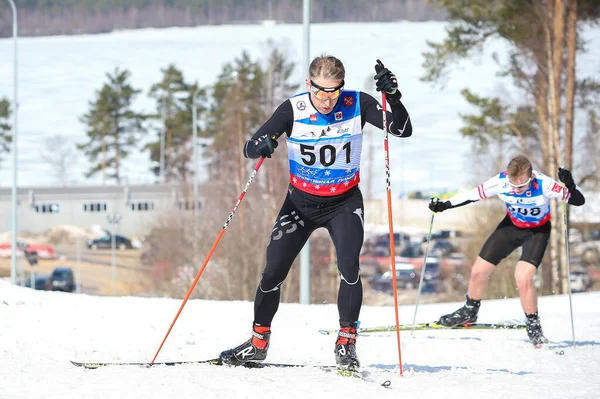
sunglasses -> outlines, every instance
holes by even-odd
[[[531,177],[529,177],[529,179],[525,182],[521,184],[514,184],[509,181],[509,185],[513,188],[521,188],[526,186],[530,184],[531,180]]]
[[[310,87],[311,91],[318,99],[323,100],[329,99],[333,100],[338,98],[340,95],[345,83],[344,80],[337,86],[332,88],[326,88],[318,85],[311,80],[310,81]]]

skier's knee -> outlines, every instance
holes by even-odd
[[[284,282],[285,276],[283,277],[265,272],[262,277],[259,287],[264,292],[268,292],[276,290]]]
[[[360,270],[358,267],[350,270],[347,269],[343,271],[339,270],[341,280],[346,283],[350,285],[354,285],[358,283],[360,280]]]
[[[523,291],[532,287],[533,287],[533,280],[531,276],[520,274],[515,274],[515,279],[517,286],[520,291]]]
[[[471,272],[471,275],[470,280],[476,282],[481,282],[485,281],[489,278],[489,274],[488,271],[482,268],[478,268],[474,267]]]

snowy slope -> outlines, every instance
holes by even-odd
[[[358,337],[357,350],[365,369],[378,381],[391,380],[392,386],[388,390],[373,383],[342,377],[315,369],[271,369],[255,370],[199,365],[151,368],[121,367],[88,370],[72,367],[69,360],[104,361],[151,361],[180,305],[180,300],[159,298],[105,297],[33,291],[0,281],[0,398],[172,398],[249,398],[368,397],[387,398],[463,398],[593,398],[600,392],[600,315],[597,307],[600,293],[574,294],[573,299],[577,348],[572,349],[568,299],[565,295],[540,298],[540,311],[545,332],[552,342],[542,349],[534,349],[526,340],[525,331],[422,331],[401,333],[403,376],[399,375],[396,333]],[[184,309],[157,360],[177,360],[210,358],[248,338],[252,315],[252,302],[190,300]],[[282,304],[273,324],[272,342],[268,361],[310,364],[333,364],[333,337],[318,334],[317,328],[336,328],[337,312],[335,304],[312,305]],[[523,318],[517,299],[485,301],[480,314],[481,323]],[[362,327],[393,324],[395,317],[392,307],[364,307],[361,315]],[[459,302],[420,306],[418,321],[431,321],[456,308]],[[414,310],[411,303],[400,306],[400,321],[411,322]]]

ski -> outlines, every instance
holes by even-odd
[[[369,382],[374,382],[384,387],[388,388],[391,384],[391,380],[386,380],[382,382],[375,381],[368,371],[364,370],[340,369],[334,365],[316,365],[298,364],[255,362],[249,362],[239,366],[230,366],[233,367],[240,367],[253,369],[272,368],[314,368],[329,372],[334,372],[340,376],[357,378]],[[132,366],[146,368],[158,366],[173,366],[182,365],[205,364],[220,366],[225,366],[218,357],[213,359],[181,361],[155,362],[84,362],[70,361],[74,366],[89,369],[96,369],[104,367],[127,366]]]
[[[431,323],[403,324],[399,326],[400,330],[483,330],[519,330],[526,329],[526,325],[522,324],[504,323],[471,323],[448,327],[433,322]],[[389,326],[366,327],[357,329],[358,334],[366,334],[390,332],[396,331],[396,325],[391,325]],[[319,329],[319,333],[326,335],[335,334],[339,333],[337,329],[333,330]]]
[[[220,359],[211,359],[195,361],[196,360],[184,361],[158,362],[150,363],[152,362],[81,362],[71,361],[72,364],[77,367],[82,367],[88,369],[95,369],[103,367],[122,366],[135,366],[139,367],[148,368],[156,366],[170,366],[192,364],[213,364],[217,365],[221,364]]]
[[[103,367],[128,366],[132,366],[146,368],[161,366],[194,365],[192,364],[208,364],[220,366],[224,365],[219,357],[214,359],[196,360],[173,361],[155,362],[154,363],[148,362],[82,362],[70,361],[74,366],[81,367],[88,369],[95,369]],[[255,362],[248,362],[241,365],[239,367],[250,368],[282,368],[305,367],[308,365],[279,363]],[[336,366],[309,366],[323,369],[324,370],[331,370],[336,369]]]

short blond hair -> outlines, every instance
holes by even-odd
[[[311,79],[320,77],[326,80],[344,80],[345,76],[345,68],[342,62],[337,58],[331,55],[323,54],[313,59],[309,68],[309,74]]]
[[[528,158],[522,155],[520,155],[513,158],[509,163],[507,167],[507,174],[509,178],[515,178],[522,175],[526,173],[531,176],[532,172],[532,167],[531,163]]]

